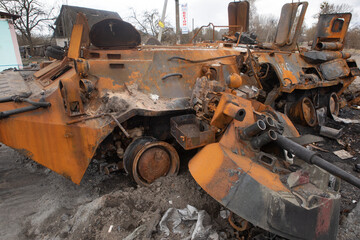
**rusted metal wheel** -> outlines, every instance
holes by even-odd
[[[339,113],[339,107],[340,109],[339,103],[339,99],[337,95],[334,92],[329,95],[328,104],[328,113],[330,116],[333,115],[337,116]]]
[[[312,127],[316,125],[317,121],[316,112],[315,108],[312,102],[308,97],[304,97],[299,101],[291,106],[289,112],[290,118],[295,121]]]
[[[169,144],[165,142],[159,141],[151,137],[144,137],[135,140],[129,145],[125,152],[124,159],[124,167],[126,171],[136,182],[138,184],[142,186],[147,186],[157,179],[163,176],[174,175],[178,173],[180,162],[179,157],[174,147]]]

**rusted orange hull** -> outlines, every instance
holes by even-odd
[[[224,206],[239,216],[257,226],[291,239],[335,239],[337,233],[340,203],[340,196],[336,191],[328,190],[327,184],[324,188],[310,184],[303,184],[297,187],[289,187],[289,182],[287,182],[278,174],[281,168],[278,161],[270,155],[266,154],[267,149],[256,149],[252,143],[253,139],[249,142],[238,134],[239,130],[248,127],[255,122],[256,118],[266,113],[277,122],[282,122],[284,129],[283,135],[290,137],[298,137],[299,135],[289,119],[285,115],[277,113],[267,106],[258,103],[228,95],[223,95],[213,119],[212,124],[218,125],[217,119],[224,119],[221,115],[229,116],[225,106],[229,104],[234,104],[246,112],[245,117],[241,121],[234,119],[229,122],[226,129],[219,142],[207,145],[194,156],[189,163],[189,169],[192,175],[199,185],[210,195]],[[326,192],[327,196],[321,199],[314,205],[307,201],[313,201],[303,192],[311,192],[315,189]],[[270,145],[271,153],[282,154],[278,150],[276,145]],[[303,201],[298,201],[299,197]]]

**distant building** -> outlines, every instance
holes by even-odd
[[[30,45],[26,45],[20,46],[20,53],[22,58],[27,58],[31,56],[31,57],[37,56],[38,57],[45,57],[45,55],[46,47],[51,46],[48,44],[44,44],[40,45],[33,45],[32,54],[33,55],[29,54],[31,53],[31,50]]]
[[[77,13],[81,12],[85,15],[88,21],[90,29],[95,23],[108,18],[112,18],[121,19],[118,13],[110,11],[107,11],[87,8],[71,6],[67,5],[62,5],[60,13],[55,23],[55,30],[54,35],[57,45],[63,47],[68,46],[69,41],[70,39],[73,26],[75,24],[76,20]]]
[[[16,35],[14,26],[13,21],[14,21],[21,16],[0,12],[0,67],[0,71],[10,68],[22,68],[22,62],[20,54],[19,47]]]

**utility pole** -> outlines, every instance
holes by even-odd
[[[192,36],[193,38],[195,34],[194,29],[194,18],[192,18]]]
[[[162,12],[161,23],[159,23],[160,28],[158,36],[158,41],[161,42],[162,35],[163,29],[165,26],[165,19],[167,4],[168,0],[165,0],[164,3],[163,11]]]
[[[179,14],[179,0],[175,0],[176,20],[176,44],[180,44],[180,29]]]

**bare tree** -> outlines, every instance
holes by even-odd
[[[257,9],[255,4],[256,2],[256,0],[248,0],[250,7],[249,12],[249,16],[250,26],[252,21],[256,16],[257,14]]]
[[[313,17],[317,19],[322,14],[328,14],[339,13],[352,12],[353,10],[353,9],[350,5],[346,4],[331,4],[326,1],[324,1],[320,4],[320,8],[318,13],[313,16]]]
[[[143,35],[151,37],[155,37],[158,35],[160,27],[158,23],[159,23],[160,19],[161,19],[158,10],[155,9],[143,12],[140,16],[133,8],[131,8],[132,14],[129,18],[129,20],[142,34]],[[168,21],[165,21],[165,26],[163,30],[163,38],[162,38],[164,42],[172,42],[174,33],[173,27],[171,25]]]
[[[137,15],[139,14],[133,9],[135,8],[130,8],[131,12],[132,10],[132,14],[129,18],[130,22],[140,31],[146,34],[149,34],[148,27],[146,24],[148,22],[143,22],[143,17]]]
[[[315,32],[316,34],[317,25],[315,24],[311,25],[313,26],[308,27],[304,26],[303,29],[303,35],[299,38],[301,38],[303,42],[309,42],[314,40]]]
[[[251,32],[256,34],[257,36],[258,41],[263,42],[270,42],[274,41],[275,37],[278,19],[272,15],[260,15],[255,13],[253,17],[251,26],[250,30]]]
[[[272,15],[261,15],[257,13],[257,9],[255,4],[257,0],[248,0],[250,4],[249,21],[249,31],[257,35],[257,39],[261,42],[269,42],[273,41],[275,36],[277,24],[278,19]]]
[[[318,15],[318,16],[321,14],[341,13],[348,12],[352,12],[353,10],[353,9],[350,5],[346,4],[331,4],[326,1],[325,1],[320,4],[320,11]]]
[[[346,37],[345,48],[352,49],[360,49],[360,40],[359,42],[360,36],[360,28],[359,26],[355,26],[349,31],[348,32]]]
[[[30,46],[31,52],[33,51],[33,40],[32,36],[35,29],[41,29],[42,25],[47,22],[56,19],[51,16],[53,8],[48,11],[45,11],[42,3],[37,0],[0,0],[0,9],[8,13],[17,15],[22,16],[13,23],[15,27],[21,34],[25,38],[27,42]]]

